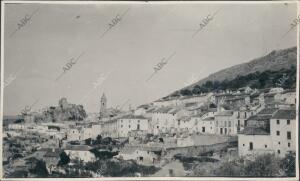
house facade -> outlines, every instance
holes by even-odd
[[[288,110],[278,110],[272,117],[270,123],[270,132],[271,138],[273,142],[273,147],[275,152],[277,156],[282,157],[284,157],[287,152],[292,151],[296,151],[296,145],[297,147],[296,140],[296,111],[294,110],[290,110],[286,109]]]

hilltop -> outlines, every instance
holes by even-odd
[[[200,94],[201,92],[216,91],[222,89],[235,89],[241,87],[248,86],[254,88],[265,88],[273,86],[278,86],[280,83],[280,79],[287,79],[287,85],[281,85],[286,88],[292,88],[296,86],[292,83],[292,79],[296,83],[296,75],[297,55],[297,47],[292,47],[287,49],[279,50],[275,50],[265,56],[254,59],[246,63],[239,64],[219,71],[215,73],[211,74],[207,77],[197,82],[182,89],[176,91],[169,95],[163,98],[167,98],[171,96],[175,96],[195,94]],[[241,85],[236,84],[241,82]]]

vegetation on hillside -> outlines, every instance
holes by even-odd
[[[293,64],[289,69],[281,69],[276,71],[272,71],[268,70],[269,71],[251,73],[247,75],[243,76],[238,76],[234,79],[230,81],[226,80],[222,81],[206,81],[202,86],[196,85],[189,89],[183,89],[172,94],[171,95],[172,97],[176,97],[181,95],[185,96],[192,95],[197,95],[202,93],[213,92],[217,92],[221,90],[225,90],[229,89],[232,90],[236,90],[239,88],[248,86],[252,88],[261,89],[275,87],[281,87],[285,89],[291,89],[296,87],[296,68]]]

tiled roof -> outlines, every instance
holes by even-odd
[[[262,120],[267,120],[272,118],[272,115],[261,115],[257,114],[257,115],[252,116],[247,119],[248,120],[259,120],[257,121]]]
[[[181,110],[183,110],[178,108],[174,108],[172,109],[167,113],[174,114],[180,111]]]
[[[237,100],[244,99],[248,96],[236,96],[234,97],[226,98],[225,101],[232,101]]]
[[[129,114],[131,115],[126,115],[119,118],[120,119],[148,119],[144,117],[145,116],[137,115],[133,115]]]
[[[278,110],[272,117],[272,119],[295,119],[296,117],[296,110]]]
[[[262,110],[257,114],[268,114],[272,115],[274,113],[279,109],[277,108],[266,108]]]
[[[269,133],[267,131],[262,128],[254,127],[246,127],[244,130],[239,133],[239,134],[250,135],[269,135]]]
[[[229,116],[233,115],[233,111],[231,110],[224,110],[226,111],[219,112],[215,115],[217,116]]]
[[[93,148],[87,145],[67,145],[65,149],[66,150],[73,150],[84,151],[88,151],[92,149]]]
[[[215,119],[214,117],[208,117],[204,119],[202,120],[204,121],[211,121]]]
[[[154,112],[165,113],[167,113],[174,108],[168,107],[163,107],[158,109]]]
[[[208,112],[217,112],[217,108],[210,108],[209,107]]]
[[[205,114],[208,112],[202,112],[200,113],[192,116],[190,117],[200,118]]]

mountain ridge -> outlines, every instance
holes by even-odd
[[[226,80],[229,81],[239,76],[244,76],[252,73],[259,72],[263,72],[268,70],[272,71],[276,71],[282,69],[289,69],[292,65],[297,66],[297,47],[291,47],[286,49],[274,50],[266,55],[261,57],[255,58],[245,63],[238,64],[218,71],[209,75],[206,77],[190,85],[176,91],[165,97],[169,97],[183,90],[190,90],[196,85],[200,86],[209,81],[222,81]]]

